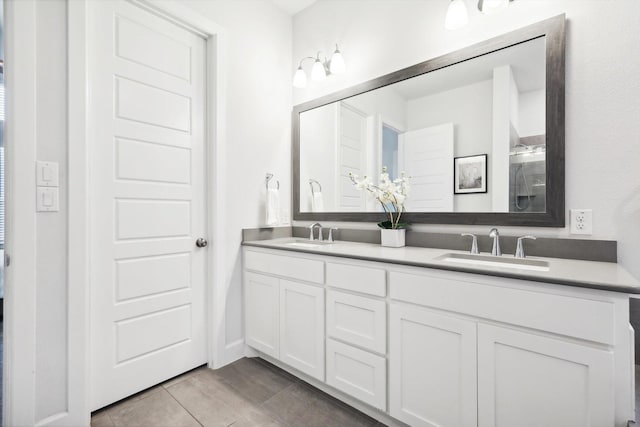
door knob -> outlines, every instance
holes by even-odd
[[[208,245],[208,241],[204,238],[198,238],[196,241],[196,246],[200,248],[203,248],[207,246]]]

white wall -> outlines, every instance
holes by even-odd
[[[36,219],[37,250],[35,255],[36,261],[36,345],[35,387],[36,394],[35,411],[36,421],[67,411],[67,395],[64,391],[67,386],[67,295],[66,291],[67,271],[67,185],[66,164],[67,151],[66,76],[67,71],[66,26],[66,2],[62,0],[36,2],[36,54],[37,58],[36,79],[37,102],[36,107],[36,155],[39,160],[58,162],[60,169],[60,212],[38,213]],[[34,169],[34,164],[21,166]],[[21,285],[14,282],[15,287]]]
[[[594,239],[613,239],[619,241],[619,262],[640,279],[640,263],[636,262],[640,249],[640,170],[637,165],[640,154],[640,58],[637,51],[640,44],[640,2],[633,0],[602,1],[598,0],[520,0],[512,2],[504,12],[488,16],[479,15],[472,1],[467,1],[470,17],[470,24],[461,30],[447,31],[443,26],[448,1],[402,0],[374,0],[370,1],[343,0],[339,1],[320,1],[293,18],[293,61],[288,74],[293,75],[294,65],[300,58],[338,42],[347,64],[347,74],[332,77],[323,82],[311,84],[307,89],[294,89],[294,104],[327,94],[544,19],[563,13],[567,15],[566,103],[566,208],[592,208],[594,221]],[[503,234],[521,234],[530,233],[540,236],[570,237],[568,228],[503,228]],[[451,232],[464,230],[486,233],[490,227],[466,226],[437,226],[421,225],[414,229]],[[374,224],[367,224],[367,228],[375,229]]]
[[[312,212],[310,178],[318,181],[322,189],[324,211],[331,212],[336,211],[336,182],[339,176],[336,162],[337,156],[336,152],[337,142],[337,119],[339,104],[333,103],[304,112],[300,117],[301,141],[305,141],[300,146],[301,159],[300,168],[300,187],[301,195],[300,199],[302,212]],[[319,191],[318,186],[314,183],[314,191]]]
[[[375,116],[379,113],[384,122],[388,123],[393,126],[397,126],[404,130],[406,119],[406,102],[404,98],[392,88],[388,87],[379,90],[367,92],[345,100],[347,104],[354,107],[370,116]]]
[[[225,244],[226,282],[213,284],[227,289],[225,332],[225,343],[229,348],[228,357],[232,358],[242,347],[243,334],[241,280],[241,229],[264,225],[265,175],[269,171],[280,181],[282,217],[290,218],[291,110],[291,77],[290,73],[292,33],[291,17],[266,0],[220,0],[210,1],[186,0],[180,2],[225,28],[226,46],[226,118],[224,124],[226,131],[226,170],[227,193],[225,197]]]
[[[509,212],[509,153],[513,134],[512,130],[517,129],[518,121],[518,94],[510,65],[504,65],[493,69],[493,99],[492,134],[492,157],[489,164],[490,174],[489,178],[490,190],[489,196],[492,200],[492,212]]]
[[[534,90],[536,91],[519,92],[519,121],[518,132],[520,137],[543,135],[545,134],[545,120],[546,115],[545,98],[545,90]]]
[[[492,129],[492,118],[493,80],[484,81],[441,92],[428,96],[408,101],[407,106],[407,130],[415,130],[450,122],[454,123],[454,157],[461,157],[488,153],[489,165],[493,164]],[[462,212],[477,211],[492,212],[491,190],[489,187],[489,193],[454,195],[454,212]],[[490,170],[488,184],[493,182]]]

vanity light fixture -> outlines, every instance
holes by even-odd
[[[325,80],[328,75],[333,74],[341,74],[346,71],[346,67],[344,59],[339,49],[337,44],[334,52],[329,60],[325,57],[323,61],[320,57],[321,51],[318,52],[316,57],[306,57],[302,58],[293,79],[293,86],[297,88],[304,88],[307,84],[307,77],[305,72],[303,69],[303,64],[305,60],[310,59],[315,61],[311,70],[311,80],[316,81],[320,81]]]
[[[465,26],[468,22],[468,12],[465,4],[465,0],[451,0],[447,12],[445,19],[445,28],[451,30],[459,29]],[[478,0],[477,7],[480,12],[484,14],[493,14],[507,7],[512,0]]]
[[[468,15],[467,8],[465,4],[464,0],[451,0],[447,12],[445,20],[445,28],[451,30],[455,30],[464,27],[468,22]]]
[[[509,5],[509,2],[514,0],[479,0],[477,5],[478,9],[481,13],[487,14],[491,14],[499,11],[505,8]]]
[[[320,52],[319,52],[312,67],[311,74],[311,79],[314,81],[321,81],[326,79],[328,73],[326,65],[321,62],[319,58]]]

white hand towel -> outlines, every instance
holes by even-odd
[[[267,190],[266,209],[266,225],[279,225],[279,213],[280,209],[279,196],[279,190],[275,188],[270,188]]]
[[[315,212],[323,212],[324,210],[323,200],[323,196],[321,192],[314,192],[312,196],[312,211]]]

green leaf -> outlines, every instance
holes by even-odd
[[[394,229],[390,220],[386,220],[377,224],[379,228],[386,229]],[[398,226],[394,228],[396,229],[407,229],[410,224],[405,222],[401,222],[396,225]]]

